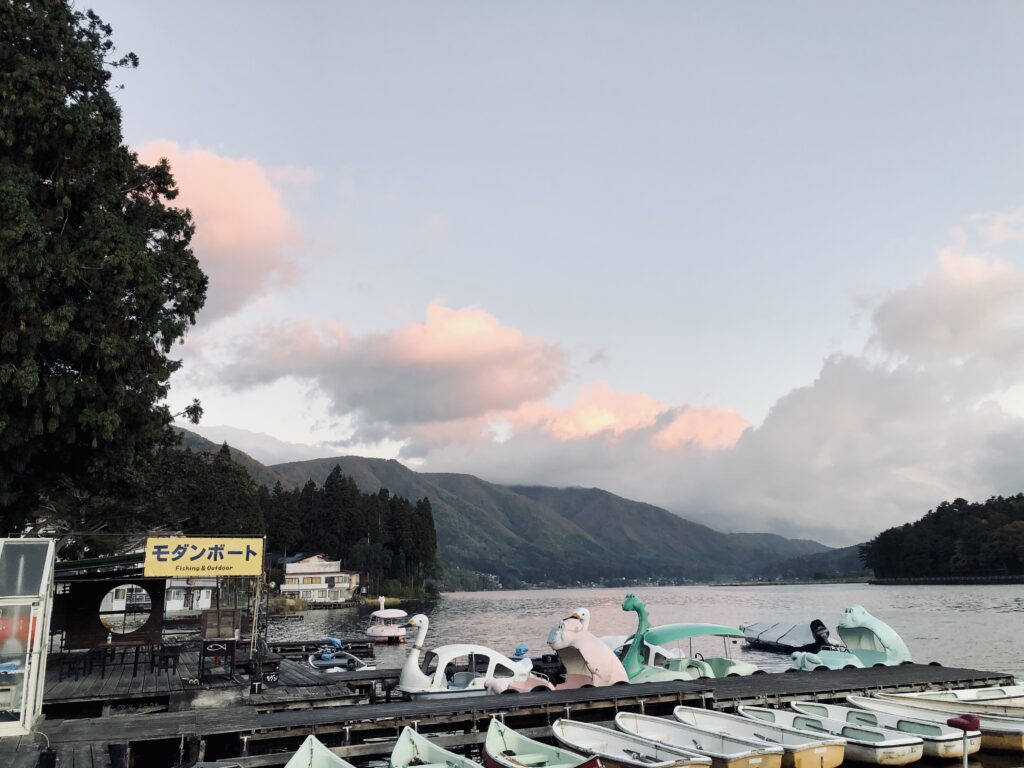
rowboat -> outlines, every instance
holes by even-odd
[[[939,690],[932,690],[914,693],[898,694],[907,698],[915,698],[920,697],[939,700],[974,702],[1003,702],[1014,705],[1024,704],[1024,685],[1007,685],[977,688],[958,688]]]
[[[601,768],[601,757],[585,757],[567,750],[528,738],[508,727],[497,718],[493,718],[490,723],[483,748],[483,764],[488,768]]]
[[[410,727],[405,727],[392,751],[389,762],[389,768],[410,768],[414,766],[418,768],[479,768],[479,765],[470,759],[444,749],[432,743]]]
[[[811,737],[806,733],[763,722],[756,722],[734,714],[683,706],[678,706],[673,713],[676,719],[705,731],[727,734],[739,741],[747,741],[759,745],[773,745],[783,748],[782,763],[783,768],[834,768],[843,762],[846,740],[838,737]]]
[[[692,751],[668,747],[619,731],[592,724],[565,719],[558,719],[551,726],[553,736],[558,742],[575,751],[599,757],[606,768],[693,768],[711,766],[711,760]]]
[[[988,715],[978,715],[980,723],[982,749],[1014,751],[1024,751],[1024,720]],[[932,722],[945,723],[954,713],[937,711],[916,706],[912,700],[894,701],[858,696],[848,696],[847,701],[859,708],[874,712],[882,713]]]
[[[849,760],[878,765],[905,765],[920,760],[923,755],[923,743],[922,739],[875,727],[853,725],[824,718],[810,716],[791,710],[777,710],[760,707],[741,706],[737,709],[744,717],[783,726],[816,736],[831,735],[846,739],[845,755]]]
[[[955,714],[970,714],[1017,718],[1024,718],[1024,700],[1018,699],[973,700],[949,698],[944,697],[947,692],[926,692],[917,693],[898,694],[890,693],[881,693],[875,694],[880,698],[891,701],[904,702],[920,708]]]
[[[668,719],[620,711],[615,718],[615,725],[624,732],[670,748],[690,750],[711,759],[713,768],[781,768],[783,749],[779,746],[736,738],[718,729],[710,731],[676,719]]]
[[[962,758],[964,751],[963,731],[941,723],[931,722],[894,715],[871,712],[853,707],[799,701],[790,703],[791,708],[801,713],[845,722],[851,724],[885,728],[921,738],[924,743],[924,755],[928,757],[949,758]],[[967,754],[973,754],[981,748],[981,731],[969,731],[967,738]]]
[[[352,764],[337,756],[314,736],[309,735],[286,764],[284,768],[354,768]]]

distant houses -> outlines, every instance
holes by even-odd
[[[284,564],[284,582],[281,586],[281,596],[289,598],[299,598],[311,605],[324,604],[337,604],[349,600],[358,593],[360,584],[360,572],[342,569],[340,561],[327,559],[323,554],[301,556]]]

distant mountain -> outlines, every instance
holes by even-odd
[[[270,487],[279,481],[287,488],[294,487],[295,483],[280,475],[270,468],[240,450],[229,445],[229,449],[233,460],[246,468],[250,475],[256,483]],[[220,450],[222,444],[214,442],[189,430],[178,427],[173,427],[182,437],[181,447],[190,449],[196,452],[215,452]]]
[[[788,539],[772,534],[724,534],[652,505],[629,500],[600,489],[497,485],[466,474],[416,472],[395,461],[354,456],[332,457],[264,466],[246,454],[232,449],[232,456],[249,470],[256,482],[269,485],[280,481],[285,488],[299,487],[311,479],[320,486],[336,464],[366,493],[383,489],[412,500],[428,497],[432,505],[441,554],[446,563],[469,570],[497,575],[507,587],[522,583],[537,584],[613,583],[617,581],[657,580],[672,581],[754,577],[774,564],[796,557],[830,552],[828,547],[813,541]],[[216,450],[220,446],[195,436],[185,441],[196,450]]]
[[[859,556],[859,544],[848,547],[801,555],[771,564],[763,569],[761,575],[766,578],[789,580],[814,580],[873,575],[872,571],[864,565]]]

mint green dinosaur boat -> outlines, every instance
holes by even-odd
[[[638,626],[621,660],[630,680],[634,683],[750,675],[761,671],[756,666],[729,658],[728,651],[729,638],[743,638],[743,633],[737,628],[723,625],[700,623],[681,623],[651,627],[645,604],[635,594],[628,594],[622,605],[622,610],[637,612]],[[718,637],[723,639],[726,654],[722,657],[706,657],[692,649],[694,638]]]

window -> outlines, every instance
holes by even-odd
[[[301,590],[301,598],[307,600],[311,598],[311,591],[309,590]]]
[[[126,599],[126,592],[127,592],[125,588],[116,588],[113,600],[118,601],[122,601]]]
[[[348,588],[350,585],[349,577],[347,576],[342,576],[336,580],[337,585],[343,587]]]
[[[500,663],[497,663],[495,668],[494,675],[495,678],[513,678],[515,674],[514,670]]]
[[[296,585],[300,582],[299,581],[298,577],[286,577],[285,580],[285,584],[289,584]]]
[[[327,597],[327,590],[318,590],[317,593],[317,597],[320,599],[326,599]]]
[[[317,576],[306,576],[302,578],[302,583],[305,585],[310,585],[317,584],[321,583],[321,578]]]

